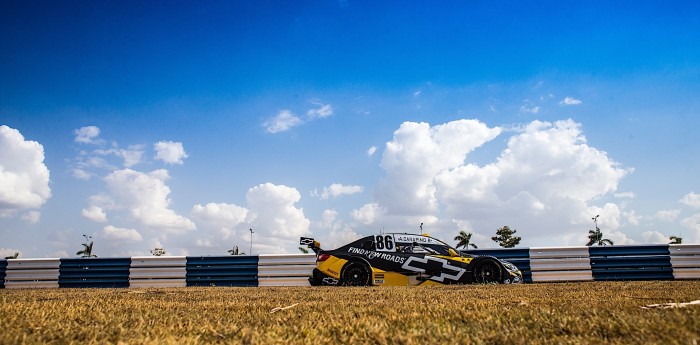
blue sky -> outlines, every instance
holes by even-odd
[[[488,1],[400,2],[317,1],[267,2],[5,1],[0,6],[0,255],[20,253],[21,257],[73,257],[85,234],[92,236],[99,256],[148,255],[151,248],[162,247],[171,255],[222,255],[235,244],[250,252],[250,228],[254,229],[252,253],[297,252],[298,236],[313,236],[330,247],[379,231],[417,232],[420,222],[430,234],[450,242],[460,229],[473,233],[477,246],[496,247],[490,238],[503,224],[518,230],[523,246],[583,245],[596,213],[603,233],[617,244],[662,243],[671,235],[682,236],[685,243],[700,242],[699,145],[694,137],[700,126],[700,5],[696,2],[540,2],[533,4]]]

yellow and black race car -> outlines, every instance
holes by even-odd
[[[365,237],[334,250],[322,250],[318,241],[311,238],[301,237],[300,244],[309,246],[317,255],[317,263],[310,280],[311,286],[328,285],[360,286],[377,285],[416,285],[439,284],[496,283],[510,284],[522,282],[522,274],[514,264],[488,256],[479,256],[463,254],[441,241],[426,235],[392,233]]]

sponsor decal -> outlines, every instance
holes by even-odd
[[[331,277],[327,277],[323,279],[322,282],[329,285],[337,285],[339,280]]]
[[[433,274],[440,271],[440,275],[434,275],[429,279],[431,280],[443,283],[447,280],[457,282],[467,270],[460,267],[451,265],[449,264],[448,260],[443,259],[430,256],[425,256],[424,258],[411,256],[402,266],[403,269],[410,271],[422,273]]]
[[[396,255],[368,250],[360,248],[350,247],[348,250],[349,253],[360,255],[365,257],[370,260],[375,259],[379,259],[388,261],[403,264],[407,258]]]
[[[416,235],[394,234],[394,242],[399,243],[410,243],[429,244],[433,244],[442,245],[442,243],[430,237]]]

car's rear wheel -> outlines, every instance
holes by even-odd
[[[478,262],[475,266],[473,271],[474,281],[477,283],[489,284],[490,283],[500,283],[502,280],[503,270],[500,264],[494,259],[487,258]]]
[[[370,280],[371,272],[368,266],[362,262],[354,261],[350,261],[345,265],[341,274],[339,285],[350,286],[365,286],[369,285]]]

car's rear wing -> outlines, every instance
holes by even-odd
[[[300,245],[306,245],[316,253],[318,253],[321,248],[320,247],[320,243],[312,238],[302,237],[300,239]]]

